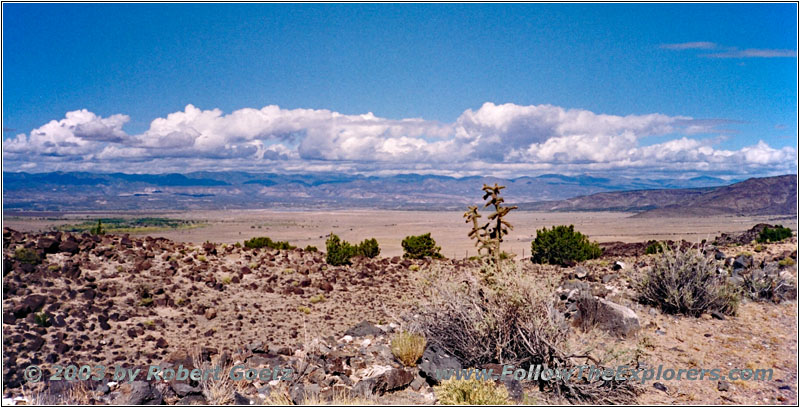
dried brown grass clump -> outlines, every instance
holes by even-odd
[[[32,390],[22,386],[22,395],[26,402],[26,405],[48,405],[52,406],[57,405],[91,405],[95,403],[93,393],[86,381],[71,381],[68,388],[59,393],[48,393],[44,389]]]
[[[226,405],[233,404],[234,400],[235,383],[227,374],[219,375],[219,380],[210,375],[207,380],[201,382],[203,396],[210,405]],[[203,370],[211,369],[214,367],[226,366],[221,370],[224,374],[230,372],[231,366],[224,361],[221,354],[214,356],[211,362],[203,359],[199,348],[192,349],[192,360],[194,367]]]
[[[736,313],[740,297],[739,289],[727,280],[727,274],[717,274],[718,266],[714,258],[706,257],[699,248],[665,248],[652,267],[639,275],[635,283],[635,287],[640,302],[658,307],[665,313],[674,314],[683,314],[697,317],[704,313],[715,312],[731,315]]]
[[[391,342],[391,350],[394,356],[406,366],[409,367],[415,367],[418,360],[421,358],[426,346],[426,341],[424,336],[407,332],[401,332],[394,336]]]
[[[439,346],[446,352],[458,358],[464,367],[479,367],[489,364],[509,364],[519,367],[527,367],[540,364],[556,370],[573,368],[586,363],[587,359],[599,367],[602,362],[589,356],[572,354],[567,345],[568,327],[555,307],[554,283],[523,273],[521,264],[504,264],[495,282],[490,284],[481,279],[479,270],[442,271],[442,265],[432,268],[427,292],[414,317],[407,323],[411,329],[425,334],[429,343]],[[550,390],[558,397],[576,403],[610,404],[615,403],[631,403],[639,391],[636,385],[630,382],[577,379],[540,381],[539,388]]]
[[[493,381],[473,379],[466,380],[458,379],[450,379],[444,381],[439,385],[434,388],[438,402],[442,405],[512,405],[507,389],[503,384],[497,384]]]

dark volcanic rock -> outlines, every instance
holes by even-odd
[[[135,381],[129,384],[121,384],[119,395],[111,403],[115,405],[161,405],[163,400],[161,392],[150,383],[143,381]]]
[[[382,330],[369,322],[364,320],[359,323],[345,332],[345,335],[349,335],[355,337],[359,337],[371,335],[375,336],[383,334],[383,330]]]
[[[424,351],[420,365],[419,363],[420,374],[427,379],[428,383],[435,385],[439,383],[436,375],[438,370],[452,369],[456,370],[460,370],[462,366],[459,360],[453,356],[449,355],[437,346],[435,345],[430,345]]]

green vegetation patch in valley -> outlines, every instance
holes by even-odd
[[[152,217],[146,217],[142,218],[100,218],[104,233],[146,233],[165,230],[178,229],[186,229],[199,228],[207,225],[203,223],[189,220]],[[56,227],[60,231],[77,233],[90,232],[98,226],[98,218],[75,224],[67,224]]]

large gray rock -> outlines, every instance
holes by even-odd
[[[361,397],[380,396],[387,392],[399,391],[408,386],[415,379],[415,374],[409,371],[402,369],[391,369],[377,376],[360,380],[353,388],[353,393]]]
[[[113,405],[161,405],[163,398],[161,392],[155,387],[152,384],[145,381],[135,381],[129,384],[125,384],[121,385],[119,394],[112,402]]]
[[[437,378],[437,370],[442,370],[449,369],[460,370],[462,366],[459,360],[453,356],[446,353],[439,347],[435,345],[429,345],[424,352],[419,365],[420,374],[425,377],[429,384],[434,385],[438,384],[439,382]]]
[[[617,336],[626,337],[639,331],[641,327],[639,321],[638,317],[634,311],[627,307],[602,299],[593,296],[585,295],[578,300],[578,313],[576,316],[576,322],[583,327],[587,328],[595,326]]]
[[[732,265],[734,270],[744,269],[749,268],[753,265],[753,259],[752,255],[745,255],[743,254],[736,257],[733,261]]]

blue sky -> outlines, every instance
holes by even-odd
[[[401,4],[397,5],[171,4],[3,4],[3,108],[4,170],[106,170],[118,168],[133,172],[182,169],[309,170],[373,173],[424,172],[458,175],[487,173],[513,176],[557,171],[567,173],[647,173],[671,177],[675,174],[759,175],[795,172],[797,141],[797,12],[795,4]]]

